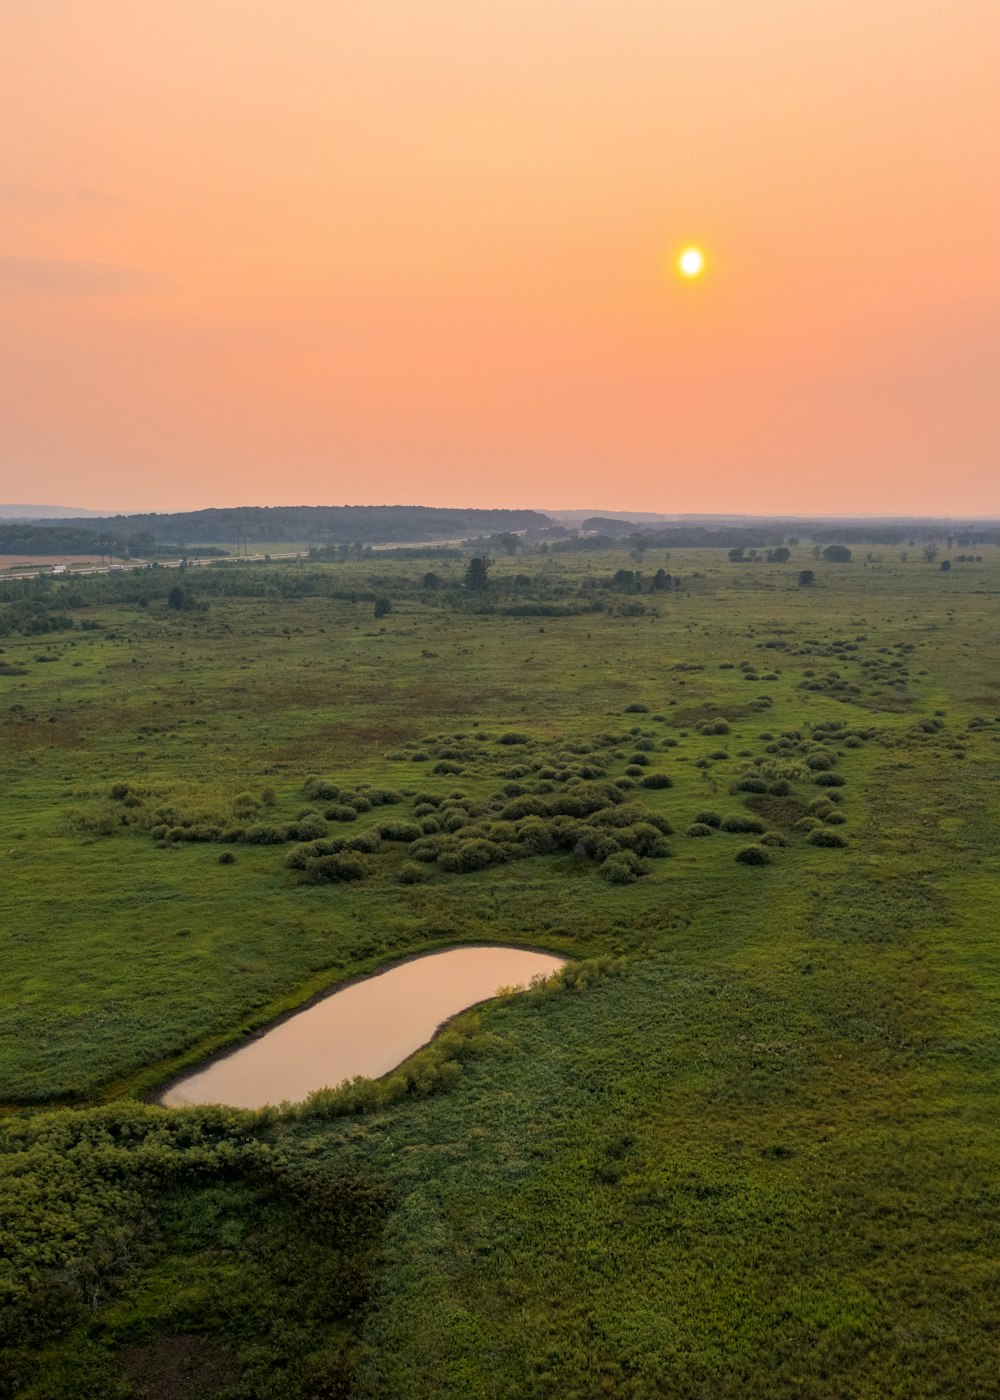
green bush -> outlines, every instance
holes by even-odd
[[[397,820],[381,823],[377,828],[379,836],[385,840],[404,843],[411,843],[420,839],[422,834],[421,827],[413,822]]]
[[[414,861],[406,861],[400,868],[398,875],[399,884],[410,885],[422,882],[428,877],[424,866]]]
[[[325,835],[327,828],[325,820],[317,814],[305,817],[295,824],[294,831],[290,828],[293,838],[304,842],[319,839]]]
[[[721,815],[714,811],[708,810],[698,812],[695,816],[694,820],[695,824],[707,825],[711,828],[720,828],[722,820]]]
[[[771,857],[768,851],[762,844],[751,844],[741,848],[735,855],[735,860],[740,863],[759,866],[770,863]]]
[[[248,844],[281,844],[290,839],[294,839],[293,834],[294,828],[262,823],[247,827],[243,838]]]
[[[635,882],[641,873],[627,857],[629,853],[621,852],[610,856],[604,860],[599,869],[600,876],[609,883],[621,885]]]
[[[503,853],[496,844],[487,839],[469,839],[442,850],[437,860],[442,869],[454,873],[468,873],[484,869],[501,861]]]
[[[826,827],[820,826],[810,832],[806,839],[812,844],[821,847],[842,848],[847,846],[847,842],[843,835]]]
[[[687,835],[691,837],[706,837],[713,835],[713,829],[711,825],[703,822],[694,822],[687,828]]]
[[[370,867],[360,854],[344,852],[336,855],[322,856],[309,862],[301,877],[303,881],[314,884],[346,882],[362,880],[369,874]]]
[[[342,849],[349,851],[373,854],[380,850],[381,840],[378,830],[360,833],[350,838],[338,838],[344,841]]]
[[[341,822],[352,822],[356,820],[358,815],[358,811],[355,807],[344,804],[338,804],[327,809],[324,815],[328,821]]]
[[[834,772],[820,772],[813,780],[815,785],[826,787],[840,787],[845,785],[845,779],[841,774]]]
[[[655,790],[670,789],[673,785],[673,781],[667,774],[659,773],[654,773],[644,776],[640,781],[640,786],[646,789]]]

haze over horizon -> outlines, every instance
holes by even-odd
[[[490,5],[483,0],[389,0],[377,7],[244,0],[240,7],[10,0],[0,74],[0,345],[0,500],[79,500],[122,513],[300,501],[530,507],[539,500],[604,501],[603,510],[709,514],[990,516],[1000,514],[998,355],[1000,340],[1000,87],[995,83],[1000,7],[975,0],[944,6],[900,0],[849,0],[830,10],[783,0],[714,0],[682,9],[640,1]],[[685,284],[672,265],[685,243],[705,249],[705,275]]]

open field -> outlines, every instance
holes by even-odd
[[[1000,767],[1000,550],[950,569],[884,548],[830,565],[802,545],[786,565],[730,563],[724,550],[537,555],[498,562],[482,597],[460,588],[464,563],[391,559],[186,570],[181,606],[166,601],[179,576],[47,581],[0,639],[5,956],[0,974],[0,1162],[8,1180],[0,1283],[9,1307],[8,1394],[21,1396],[704,1397],[864,1400],[995,1395],[998,1300],[1000,878],[996,791]],[[444,1039],[393,1076],[286,1112],[162,1111],[137,1102],[181,1069],[334,983],[424,949],[485,940],[545,948],[583,961],[572,977],[459,1017]],[[642,568],[635,592],[613,575]]]

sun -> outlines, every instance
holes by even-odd
[[[701,275],[705,266],[705,258],[702,250],[694,246],[690,246],[683,249],[677,258],[677,266],[681,275],[688,279],[695,279]]]

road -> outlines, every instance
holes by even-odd
[[[67,564],[65,573],[53,575],[53,565],[49,564],[42,566],[27,568],[16,567],[8,571],[0,567],[0,582],[45,576],[55,576],[67,579],[109,573],[127,573],[137,569],[150,569],[154,564],[141,560],[132,560],[125,564],[103,565],[91,565],[81,568],[74,568]],[[292,551],[293,552],[234,556],[224,562],[255,561],[261,562],[266,558],[275,561],[307,557],[307,551]],[[187,567],[204,567],[221,561],[213,558],[187,559]],[[180,558],[174,560],[157,560],[158,568],[178,569],[185,561]]]

